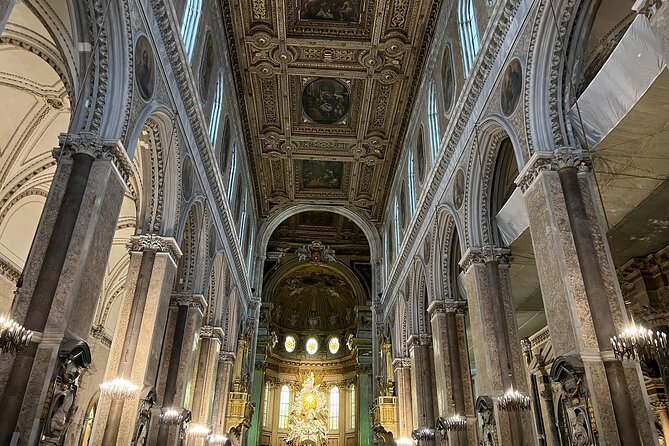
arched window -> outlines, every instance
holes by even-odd
[[[394,217],[393,222],[395,238],[394,242],[395,244],[395,252],[399,254],[400,242],[400,234],[399,211],[399,205],[397,197],[395,197],[394,204]]]
[[[244,197],[242,201],[242,205],[240,218],[239,223],[239,230],[238,237],[241,245],[244,241],[243,237],[246,224],[247,216],[248,190],[244,190]]]
[[[202,11],[202,0],[188,0],[184,12],[184,16],[181,28],[181,33],[182,39],[188,60],[192,58],[194,48],[199,24]]]
[[[269,383],[265,384],[264,400],[263,404],[262,421],[263,426],[266,427],[269,425],[269,411],[271,395],[271,387]]]
[[[409,195],[409,199],[410,211],[412,215],[415,210],[416,202],[415,174],[414,165],[414,156],[413,151],[409,151],[408,155],[407,166],[408,185]]]
[[[339,426],[339,388],[335,386],[330,389],[330,401],[329,414],[329,426],[330,430],[338,430]]]
[[[350,412],[350,428],[355,430],[356,422],[356,389],[355,385],[351,385],[350,392],[349,408]]]
[[[212,111],[209,126],[210,141],[215,144],[217,138],[218,130],[220,126],[220,122],[223,99],[224,76],[222,70],[219,74],[216,85],[214,100],[212,107]]]
[[[438,106],[437,102],[435,81],[432,81],[429,88],[428,112],[430,136],[431,152],[431,157],[433,161],[435,160],[439,151],[440,139]]]
[[[228,194],[228,199],[230,200],[232,196],[233,190],[234,182],[236,175],[237,158],[236,153],[237,147],[237,143],[235,142],[232,149],[230,163],[231,163],[229,172],[227,188]]]
[[[474,7],[473,0],[459,0],[458,13],[458,21],[462,51],[464,72],[467,77],[473,65],[474,60],[479,50],[480,45]]]
[[[279,407],[279,429],[287,429],[288,425],[288,418],[290,406],[290,389],[287,385],[283,385],[281,389]]]

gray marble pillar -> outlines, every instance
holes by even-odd
[[[500,446],[534,445],[536,441],[530,412],[506,412],[498,410],[497,398],[509,390],[514,389],[528,394],[526,375],[520,342],[517,336],[516,322],[511,293],[509,270],[509,250],[489,248],[469,248],[463,257],[461,264],[465,273],[474,355],[477,369],[477,381],[479,393],[490,397],[495,406],[495,418]]]
[[[427,334],[409,336],[408,342],[411,365],[412,398],[413,418],[413,429],[422,428],[426,428],[435,429],[436,425],[435,404],[434,398],[435,394],[433,386],[433,374],[434,364],[432,360],[432,337]],[[423,445],[433,445],[436,443],[432,440],[427,440],[420,443]]]
[[[178,259],[182,255],[174,238],[151,235],[134,236],[129,243],[130,258],[124,294],[112,343],[104,379],[108,381],[118,378],[125,379],[142,388],[153,388],[161,350],[171,289]],[[112,401],[107,396],[101,395],[91,437],[91,444],[128,444],[133,436],[140,395],[126,401]]]
[[[608,338],[621,330],[626,321],[623,302],[607,241],[604,224],[592,178],[588,157],[568,147],[551,153],[535,153],[519,176],[517,182],[524,194],[545,309],[555,356],[574,356],[584,363],[585,381],[593,407],[591,423],[596,424],[601,443],[608,445],[649,445],[658,442],[651,424],[652,415],[638,365],[630,362],[622,363],[614,358]]]
[[[219,356],[219,362],[217,372],[215,388],[213,400],[212,421],[212,425],[215,432],[225,432],[227,410],[229,394],[232,381],[232,377],[235,358],[235,354],[232,352],[222,351]]]
[[[396,358],[393,362],[393,366],[395,374],[396,392],[398,404],[398,412],[397,416],[399,428],[397,438],[401,438],[410,439],[413,428],[413,415],[411,389],[411,362],[410,358]]]
[[[197,372],[193,394],[192,413],[192,419],[197,423],[208,425],[213,425],[212,412],[213,401],[219,363],[220,350],[223,337],[223,330],[219,327],[204,326],[200,332],[200,349],[198,361]],[[221,435],[225,432],[215,430],[214,432]]]
[[[454,446],[477,445],[476,428],[476,416],[474,412],[473,390],[471,384],[465,325],[466,300],[445,300],[433,301],[427,309],[430,315],[433,338],[433,349],[438,416],[446,418],[456,415],[467,417],[468,427],[467,431],[448,433],[449,444]]]
[[[11,317],[36,333],[33,343],[13,357],[6,357],[0,365],[0,405],[2,412],[0,419],[0,444],[9,444],[12,437],[18,437],[18,444],[34,444],[40,436],[43,406],[50,387],[49,383],[55,375],[59,350],[66,331],[82,339],[88,339],[125,189],[125,181],[132,170],[126,152],[120,142],[103,140],[93,134],[83,133],[78,135],[61,135],[61,148],[54,151],[58,165],[12,307]]]

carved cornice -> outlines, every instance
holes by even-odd
[[[500,264],[509,265],[512,259],[510,250],[506,249],[490,247],[483,247],[481,248],[468,248],[459,263],[462,268],[465,272],[474,264],[483,264],[493,262],[497,262]]]
[[[166,237],[153,234],[145,234],[143,235],[132,236],[126,246],[130,252],[145,252],[147,251],[162,252],[168,253],[176,264],[182,255],[181,249],[175,239],[171,237]]]
[[[590,157],[587,153],[572,148],[565,147],[554,150],[554,152],[538,152],[534,153],[514,182],[525,192],[530,187],[542,171],[557,171],[564,168],[573,167],[577,168],[581,172],[591,171],[592,165]]]
[[[449,299],[444,300],[438,300],[431,302],[427,309],[428,313],[431,317],[437,314],[453,313],[460,314],[467,314],[467,301],[463,300]]]
[[[428,346],[432,345],[432,336],[428,334],[415,334],[408,337],[407,344],[409,348],[416,346]]]
[[[78,134],[69,134],[63,133],[59,135],[59,147],[52,150],[53,157],[59,162],[64,159],[71,160],[75,154],[84,154],[89,156],[94,159],[104,159],[111,160],[114,165],[125,182],[129,185],[129,178],[134,175],[134,169],[126,151],[120,140],[103,139],[97,134],[90,132],[81,132]]]
[[[172,294],[170,301],[170,307],[186,306],[192,308],[199,310],[203,315],[207,306],[207,303],[203,295],[199,294]]]
[[[408,357],[403,357],[401,358],[395,358],[392,363],[393,365],[394,370],[397,370],[403,368],[410,368],[411,366],[411,359]]]
[[[0,256],[0,274],[8,279],[15,284],[19,281],[22,272],[12,263],[6,259]]]
[[[217,340],[221,343],[223,342],[224,334],[222,327],[207,326],[209,325],[201,327],[200,332],[200,339],[212,339]]]
[[[110,349],[112,341],[112,337],[108,335],[108,334],[104,326],[99,324],[97,324],[92,326],[90,332],[91,338],[95,339],[101,342],[101,344]]]
[[[229,351],[221,351],[219,354],[219,361],[228,363],[230,364],[234,364],[236,357],[236,356],[235,352]]]

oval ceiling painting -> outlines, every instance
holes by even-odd
[[[344,83],[336,79],[326,78],[319,78],[308,83],[304,88],[302,94],[302,104],[304,112],[309,119],[319,124],[333,124],[339,122],[348,114],[350,107],[350,100],[348,88]]]
[[[151,46],[147,38],[143,35],[138,38],[135,47],[135,62],[136,84],[141,97],[147,102],[153,95],[155,80],[155,65],[153,53]]]
[[[444,107],[445,113],[449,113],[453,105],[455,92],[455,79],[450,45],[446,45],[443,55],[442,62],[443,89],[444,99]]]
[[[520,98],[523,83],[522,74],[522,68],[519,59],[515,58],[509,63],[502,79],[501,94],[501,107],[504,115],[509,116],[514,112]]]

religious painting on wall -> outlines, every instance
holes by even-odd
[[[502,80],[501,93],[501,107],[504,115],[509,116],[513,113],[519,101],[522,90],[523,83],[522,74],[522,68],[519,59],[515,58],[509,64],[506,69]]]
[[[302,92],[302,104],[303,110],[306,116],[313,121],[319,124],[333,124],[339,122],[348,114],[350,107],[350,100],[348,87],[342,82],[336,79],[326,78],[319,78],[308,83],[304,88]]]
[[[418,177],[421,182],[423,181],[425,173],[425,151],[423,137],[423,129],[424,128],[420,127],[418,134],[416,146],[416,159],[417,165]]]
[[[299,14],[300,20],[319,20],[341,22],[358,22],[360,19],[360,0],[299,0]]]
[[[463,203],[464,199],[465,180],[464,173],[463,169],[458,169],[455,175],[454,183],[453,188],[453,203],[456,209],[460,209]]]
[[[200,91],[202,98],[202,100],[206,102],[208,100],[211,87],[211,81],[213,76],[214,62],[214,49],[212,37],[210,32],[208,32],[205,41],[200,70]]]
[[[142,98],[146,101],[150,100],[153,94],[155,81],[155,62],[153,52],[150,43],[146,37],[143,35],[138,38],[135,47],[135,78],[137,87]]]
[[[303,189],[340,189],[342,184],[343,170],[343,163],[335,161],[324,161],[304,160],[302,163],[302,176],[301,180]]]
[[[449,43],[445,48],[442,59],[443,95],[444,93],[444,108],[446,115],[450,112],[453,105],[455,94],[455,79],[451,48]]]

